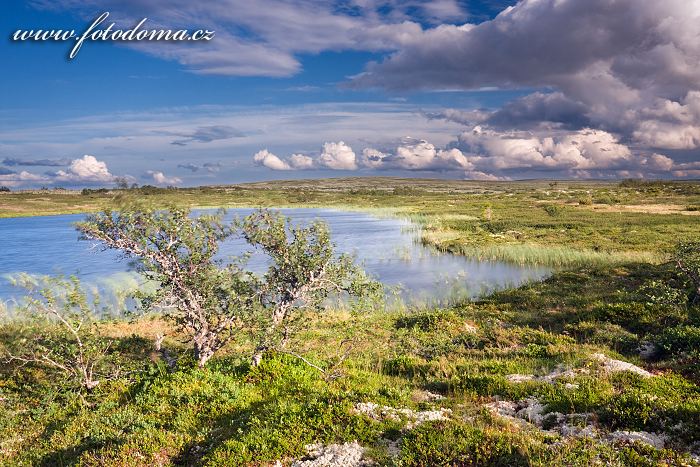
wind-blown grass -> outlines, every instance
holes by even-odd
[[[440,248],[448,252],[482,260],[500,261],[522,265],[537,265],[561,268],[575,267],[589,265],[608,265],[634,262],[647,263],[659,263],[664,259],[661,255],[651,252],[640,251],[604,252],[585,249],[581,250],[562,246],[546,246],[535,244],[499,244],[475,246],[471,245],[457,245]]]

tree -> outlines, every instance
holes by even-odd
[[[157,211],[130,207],[117,212],[105,211],[77,225],[84,238],[100,241],[105,248],[121,250],[126,256],[140,258],[140,270],[160,286],[154,295],[141,297],[145,306],[159,306],[193,341],[195,358],[200,366],[204,366],[214,353],[236,337],[239,331],[252,329],[258,343],[253,360],[254,364],[259,363],[265,350],[283,350],[303,312],[322,310],[325,301],[333,294],[363,297],[380,291],[378,283],[371,281],[348,255],[335,256],[327,227],[319,221],[306,227],[296,227],[284,216],[264,210],[258,211],[240,221],[225,226],[222,220],[223,213],[192,218],[188,210],[176,209]],[[267,272],[262,278],[244,268],[248,255],[235,258],[227,265],[214,259],[220,242],[239,232],[249,244],[262,250],[272,260]]]
[[[125,177],[116,177],[114,178],[114,182],[115,184],[117,189],[122,190],[128,190],[129,188],[129,180]]]
[[[21,309],[41,330],[25,340],[22,348],[10,352],[7,359],[8,363],[37,364],[62,372],[81,388],[90,393],[102,380],[117,377],[119,373],[118,367],[111,362],[109,351],[112,342],[100,334],[98,325],[99,305],[99,297],[94,296],[91,300],[76,278],[69,279],[45,277],[37,280],[27,275],[22,275],[15,280],[15,285],[25,288],[29,292]]]
[[[265,350],[283,351],[304,312],[317,312],[323,310],[325,301],[333,294],[357,297],[381,294],[380,285],[367,277],[362,269],[347,255],[336,256],[327,225],[319,220],[307,226],[295,226],[288,217],[265,210],[260,210],[243,219],[241,229],[246,240],[270,257],[271,263],[259,286],[257,296],[262,313],[259,328],[259,343],[253,358],[253,365],[258,365]]]
[[[677,267],[690,281],[693,287],[693,293],[692,304],[700,303],[700,242],[683,242],[678,244],[674,253],[673,260]]]
[[[234,338],[236,329],[242,322],[245,314],[252,310],[256,281],[254,275],[241,269],[245,258],[239,258],[225,267],[214,259],[221,241],[231,236],[235,232],[221,221],[223,212],[191,219],[188,210],[178,209],[158,211],[128,207],[118,212],[107,211],[90,217],[76,226],[85,239],[98,240],[105,248],[121,250],[126,256],[140,259],[140,271],[160,286],[153,295],[141,297],[146,307],[158,307],[177,324],[180,330],[192,338],[194,357],[201,368],[216,352]]]

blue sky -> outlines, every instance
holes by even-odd
[[[390,175],[478,179],[667,177],[699,178],[700,104],[697,34],[700,1],[695,1],[591,0],[584,11],[575,0],[476,1],[350,0],[340,2],[275,0],[271,1],[216,0],[211,2],[114,0],[3,1],[0,22],[7,38],[0,46],[5,67],[0,86],[0,184],[14,187],[110,185],[117,176],[140,184],[181,185],[217,184],[269,179],[359,175]],[[92,19],[107,10],[118,27],[129,27],[147,16],[146,28],[213,29],[216,37],[207,43],[85,43],[74,61],[66,58],[72,43],[14,42],[9,38],[17,29],[85,29]],[[633,7],[638,21],[624,24]]]

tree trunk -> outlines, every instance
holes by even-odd
[[[259,366],[262,361],[263,357],[263,353],[260,351],[256,351],[254,355],[252,356],[251,361],[251,366],[255,367]]]
[[[214,351],[208,343],[200,344],[195,342],[194,356],[197,361],[200,368],[203,368],[211,357],[214,355]]]

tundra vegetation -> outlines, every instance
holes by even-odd
[[[25,281],[31,298],[26,308],[4,318],[0,334],[0,462],[4,465],[275,465],[323,465],[319,459],[336,458],[336,465],[625,465],[698,465],[700,444],[700,312],[697,278],[699,271],[700,184],[628,181],[619,184],[559,182],[499,183],[342,179],[188,189],[125,188],[91,193],[6,193],[0,196],[2,215],[106,209],[78,226],[83,236],[138,260],[143,272],[160,286],[152,293],[135,296],[137,307],[118,319],[75,280],[53,279],[44,284]],[[324,225],[296,226],[270,210],[226,226],[217,215],[192,218],[187,207],[216,206],[285,206],[296,205],[372,209],[379,214],[408,216],[422,226],[421,240],[444,251],[488,259],[557,266],[551,278],[439,309],[385,308],[377,303],[378,288],[349,259],[335,254]],[[217,261],[217,243],[235,234],[270,257],[268,272],[258,276],[246,270],[244,257],[225,262]],[[353,297],[349,302],[336,302],[338,294]]]

